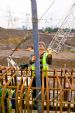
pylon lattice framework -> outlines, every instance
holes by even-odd
[[[49,45],[48,48],[50,48],[54,51],[58,53],[61,49],[64,44],[67,40],[67,38],[68,38],[70,34],[72,29],[74,28],[75,22],[75,4],[73,4],[70,10],[63,21],[60,27],[55,35]],[[65,29],[65,30],[64,31],[64,29]]]

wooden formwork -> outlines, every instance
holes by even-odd
[[[41,105],[42,113],[52,113],[53,110],[53,113],[63,113],[63,111],[67,111],[65,112],[68,113],[75,112],[75,77],[75,72],[72,68],[72,70],[59,69],[61,70],[54,69],[47,71],[47,75],[45,79],[44,74],[43,70],[42,72],[42,83],[41,87],[34,87],[32,86],[34,77],[32,75],[31,71],[26,69],[24,70],[15,70],[14,68],[10,67],[0,67],[0,113],[34,113],[34,110],[36,110],[35,113],[38,112],[38,104],[40,101]],[[38,90],[39,90],[39,92],[34,99],[32,96],[32,93],[35,89]],[[46,81],[46,85],[44,84]],[[39,96],[41,97],[39,100]],[[36,104],[35,106],[35,102],[36,100]]]

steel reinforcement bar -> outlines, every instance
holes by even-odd
[[[35,113],[33,112],[37,113],[38,111],[37,103],[38,101],[41,103],[42,107],[42,113],[52,113],[52,111],[56,113],[62,113],[65,111],[68,113],[74,113],[75,111],[75,76],[75,71],[74,69],[70,70],[60,69],[53,69],[46,72],[42,71],[41,83],[41,87],[37,87],[33,86],[34,75],[33,77],[32,74],[31,70],[15,70],[14,68],[10,67],[9,68],[5,67],[0,67],[0,113]],[[39,94],[37,94],[35,98],[33,98],[33,94],[34,90],[40,90]],[[46,73],[46,77],[44,77],[44,73]],[[40,99],[39,97],[40,95]]]

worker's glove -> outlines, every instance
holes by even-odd
[[[48,54],[52,54],[52,49],[50,48],[47,49]]]

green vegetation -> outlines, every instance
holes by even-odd
[[[49,27],[45,29],[45,32],[51,33],[52,32],[57,32],[58,30],[58,28],[51,28]]]
[[[48,32],[49,33],[53,32],[57,32],[59,28],[58,27],[54,28],[49,27],[45,28],[44,32]],[[67,32],[71,29],[67,28],[64,28],[66,29],[62,29],[66,32],[67,30]],[[71,32],[74,33],[75,31],[75,29],[72,29]]]

